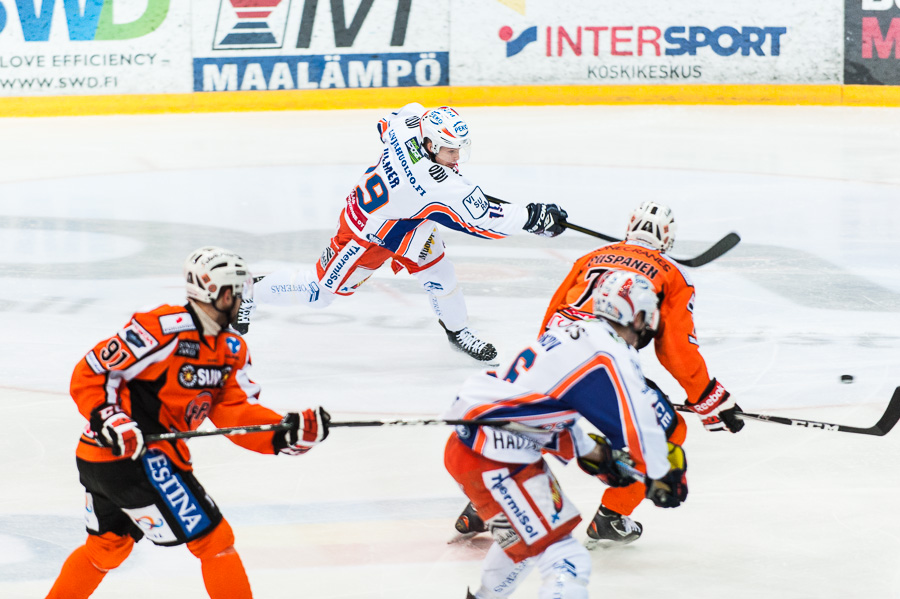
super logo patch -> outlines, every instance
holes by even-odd
[[[477,219],[483,218],[487,213],[490,206],[490,202],[485,197],[483,193],[479,187],[476,187],[475,190],[463,199],[463,204],[472,217],[472,218]]]

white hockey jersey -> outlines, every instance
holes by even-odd
[[[622,340],[603,318],[551,330],[517,355],[506,371],[487,372],[468,378],[446,417],[450,419],[485,419],[512,420],[530,426],[548,429],[546,433],[515,433],[488,426],[459,426],[456,433],[468,447],[490,459],[510,463],[530,463],[540,459],[542,450],[564,455],[566,443],[580,456],[595,446],[575,424],[582,417],[591,423],[607,438],[614,449],[628,449],[637,466],[651,478],[662,478],[669,470],[667,441],[664,429],[658,422],[655,405],[661,401],[657,392],[647,387],[639,364],[637,351]]]
[[[425,151],[419,121],[425,110],[421,104],[411,103],[378,123],[378,131],[385,146],[376,163],[368,168],[346,200],[342,218],[359,238],[402,254],[411,237],[410,233],[426,220],[478,237],[498,239],[522,230],[527,219],[527,208],[514,204],[494,204],[489,202],[480,188],[454,169],[432,162]]]

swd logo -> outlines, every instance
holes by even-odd
[[[13,15],[18,17],[24,40],[28,42],[44,42],[49,41],[54,22],[59,23],[61,18],[53,16],[59,11],[63,12],[69,41],[118,40],[139,38],[152,32],[162,24],[169,11],[170,0],[146,0],[146,7],[141,14],[128,13],[123,7],[133,8],[134,0],[13,0],[6,0],[0,4],[0,35],[4,32]],[[132,18],[127,22],[114,22],[114,6],[118,7],[117,18],[122,21],[121,13],[129,14]]]
[[[513,29],[509,26],[505,26],[500,29],[499,34],[500,39],[506,43],[506,56],[510,57],[519,53],[530,43],[537,41],[537,26],[533,26],[526,29],[516,37],[513,37],[514,33]]]

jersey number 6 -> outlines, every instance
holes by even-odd
[[[514,382],[521,373],[519,372],[520,366],[524,372],[528,370],[532,367],[536,358],[535,352],[531,349],[527,348],[518,355],[504,378],[507,382]]]

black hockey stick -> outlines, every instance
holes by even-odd
[[[503,427],[511,431],[526,432],[549,432],[544,429],[528,426],[514,421],[504,420],[477,419],[473,420],[453,420],[433,419],[431,420],[384,420],[362,421],[329,422],[329,428],[344,427],[408,426],[433,425],[449,425],[488,426]],[[289,426],[283,423],[221,428],[209,430],[179,431],[167,433],[149,434],[144,436],[145,442],[150,442],[223,435],[239,435],[262,432],[282,431],[289,430]]]
[[[740,412],[736,415],[743,420],[754,420],[799,427],[818,429],[836,432],[843,432],[879,436],[885,436],[900,420],[900,387],[897,387],[882,416],[874,426],[866,428],[862,428],[844,425],[767,415]],[[684,405],[674,404],[677,410],[686,412],[692,410]]]
[[[705,251],[696,257],[690,258],[679,258],[672,256],[668,256],[677,263],[690,267],[698,267],[709,263],[725,254],[739,243],[741,239],[737,233],[731,232],[718,241]],[[594,231],[564,220],[560,222],[564,227],[584,234],[611,242],[619,242],[624,241],[620,238],[610,236],[600,232]],[[492,196],[484,195],[488,200],[492,202],[504,204],[510,203]]]

